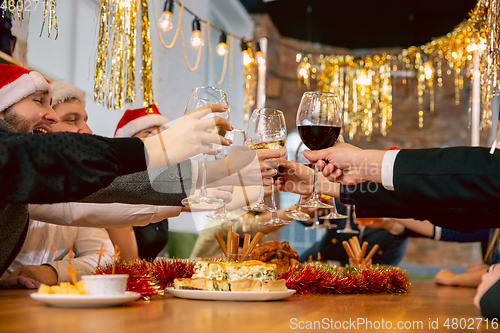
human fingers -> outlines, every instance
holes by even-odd
[[[226,138],[215,133],[202,133],[201,136],[201,140],[203,143],[210,144],[214,144],[218,145],[229,146],[232,144],[232,140],[230,140]]]
[[[259,159],[264,160],[262,159],[280,158],[285,156],[286,154],[286,148],[282,148],[280,149],[263,149],[257,150],[257,155]]]
[[[193,116],[199,119],[200,119],[212,112],[224,112],[228,110],[229,108],[228,106],[224,106],[219,104],[206,104],[184,115],[184,116],[188,115]]]
[[[210,147],[204,145],[200,145],[198,152],[197,152],[192,156],[199,154],[199,153],[203,154],[212,155],[216,155],[220,153],[221,151],[218,149]]]
[[[213,117],[213,118],[215,122],[216,126],[222,127],[228,131],[232,131],[234,128],[231,124],[229,120],[222,117],[217,116]]]
[[[263,168],[260,168],[265,170],[270,169],[275,169],[279,166],[279,162],[275,159],[268,159],[262,162]]]

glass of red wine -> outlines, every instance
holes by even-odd
[[[328,148],[335,144],[342,128],[342,112],[338,95],[330,92],[305,92],[302,97],[297,114],[296,122],[299,134],[304,144],[311,150],[320,150]],[[316,185],[318,169],[316,162],[314,166],[313,191],[312,198],[307,202],[301,205],[302,207],[325,208],[332,208],[332,211],[336,213],[335,204],[329,205],[321,202],[317,193]],[[335,218],[345,218],[346,216],[337,213]]]

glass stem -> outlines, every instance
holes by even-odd
[[[302,206],[301,208],[302,200],[302,196],[301,194],[298,202],[298,212],[302,212]]]
[[[346,213],[347,217],[346,222],[345,229],[351,229],[351,222],[350,224],[351,216],[351,206],[349,205],[345,205],[346,207]]]
[[[272,185],[271,186],[272,195],[271,193],[272,203],[272,220],[277,220],[278,218],[277,208],[275,198],[274,185],[274,181]]]
[[[260,191],[260,192],[257,204],[264,204],[264,186],[261,186]]]
[[[314,170],[313,187],[312,200],[317,200],[318,198],[316,186],[317,176],[318,171],[317,164],[316,162],[314,165]]]
[[[202,171],[202,181],[200,195],[202,197],[206,197],[207,195],[206,173],[207,155],[208,154],[203,154]]]

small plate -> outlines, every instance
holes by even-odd
[[[139,293],[126,291],[124,295],[75,295],[53,294],[40,294],[36,292],[30,295],[33,299],[38,300],[52,306],[57,307],[82,308],[93,308],[117,306],[137,299],[141,296]]]
[[[169,287],[165,289],[171,294],[176,297],[189,299],[206,300],[238,301],[265,301],[280,300],[290,296],[297,291],[290,289],[288,291],[278,292],[244,292],[222,291],[187,290],[180,290]]]

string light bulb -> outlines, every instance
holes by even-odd
[[[424,68],[424,72],[425,78],[426,80],[430,80],[434,77],[433,71],[434,73],[432,63],[429,61],[428,61],[423,64]]]
[[[217,47],[217,52],[219,56],[223,56],[226,54],[227,54],[228,49],[227,48],[227,37],[225,33],[223,32],[222,31],[220,38],[219,43]]]
[[[166,32],[172,30],[173,28],[172,15],[173,17],[173,7],[174,1],[172,0],[166,0],[163,12],[159,20],[159,24],[162,31]]]
[[[192,34],[190,40],[191,45],[196,48],[200,47],[203,44],[201,36],[201,27],[200,22],[198,18],[195,18],[192,23]]]
[[[261,50],[260,44],[258,41],[256,44],[256,52],[255,56],[258,64],[260,65],[258,66],[265,66],[266,61]]]
[[[249,50],[249,48],[248,43],[246,39],[242,39],[241,44],[242,56],[242,60],[244,67],[248,68],[253,62],[254,60],[251,55],[251,53]]]
[[[356,80],[356,82],[358,85],[362,85],[367,86],[371,84],[371,80],[369,76],[368,69],[364,68],[360,70],[358,77]]]

